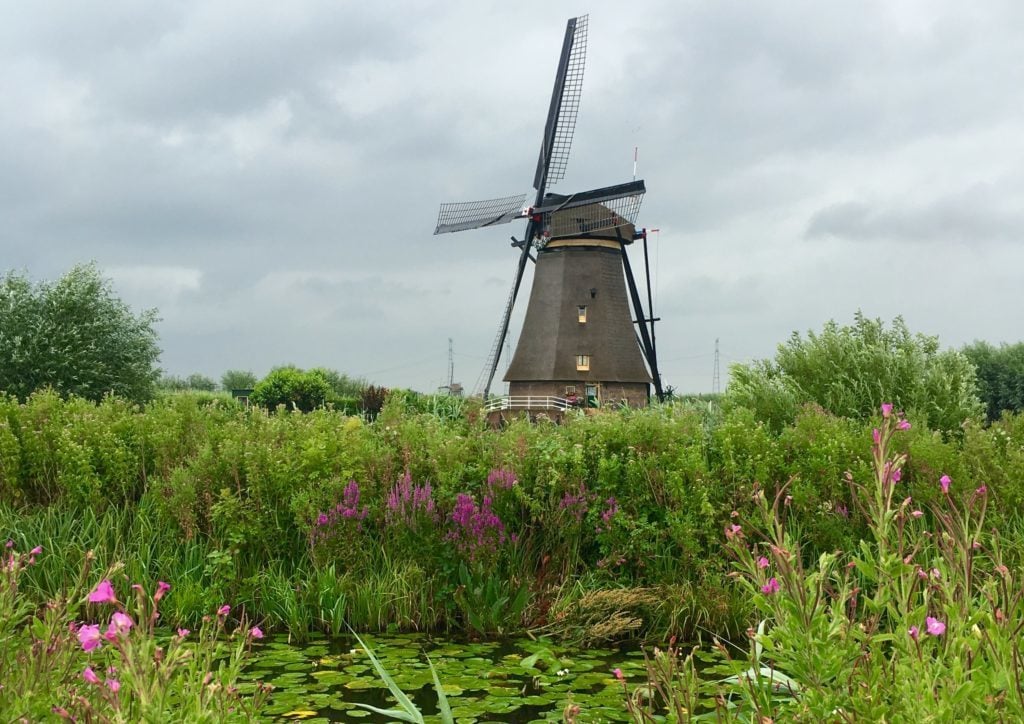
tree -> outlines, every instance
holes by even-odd
[[[330,386],[320,374],[314,371],[304,371],[294,367],[283,367],[271,371],[264,379],[257,383],[249,399],[254,404],[260,405],[272,410],[281,405],[307,412],[324,405],[332,391]]]
[[[221,378],[221,386],[225,391],[229,391],[237,389],[252,389],[256,386],[257,378],[255,374],[250,371],[236,370],[229,370],[224,372]]]
[[[1024,342],[1011,345],[1004,344],[997,348],[990,344],[982,341],[977,341],[961,350],[971,361],[977,369],[979,392],[986,409],[987,416],[990,421],[998,419],[1003,411],[1019,412],[1024,409]]]
[[[63,395],[73,395],[97,401],[109,392],[139,403],[151,399],[159,373],[156,362],[160,352],[153,326],[158,319],[156,310],[147,310],[136,316],[126,304],[115,295],[110,281],[102,276],[94,264],[77,265],[55,283],[39,282],[34,284],[26,277],[13,272],[8,273],[0,284],[0,389],[23,400],[35,390],[49,386]]]
[[[983,408],[978,397],[974,367],[964,354],[954,350],[940,350],[937,337],[910,333],[901,317],[897,317],[887,329],[880,319],[867,319],[858,311],[853,326],[840,326],[834,321],[828,322],[820,333],[808,332],[806,339],[795,331],[787,343],[779,345],[775,359],[732,365],[730,383],[723,402],[750,408],[760,420],[778,429],[792,421],[801,405],[813,402],[835,415],[865,419],[877,414],[881,402],[890,402],[914,412],[934,429],[948,431],[956,429],[966,419],[978,416]]]

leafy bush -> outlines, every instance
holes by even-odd
[[[156,310],[147,310],[137,316],[115,295],[110,281],[102,277],[95,265],[75,266],[56,283],[32,283],[25,277],[11,272],[0,283],[0,389],[23,400],[36,390],[49,386],[63,395],[76,395],[94,401],[112,393],[139,403],[151,399],[159,372],[155,365],[160,352],[153,326],[157,320]]]
[[[980,415],[981,404],[977,396],[975,368],[964,354],[952,350],[940,351],[937,337],[910,333],[902,319],[897,317],[887,329],[880,319],[871,320],[857,312],[853,326],[840,326],[833,321],[828,322],[820,333],[808,332],[806,340],[795,331],[787,343],[779,345],[775,359],[732,365],[730,383],[724,398],[724,404],[747,407],[776,431],[794,420],[800,405],[813,401],[832,414],[859,419],[869,419],[882,400],[891,400],[900,408],[913,411],[931,428],[943,431],[957,430],[964,421]]]
[[[253,389],[257,382],[257,378],[255,374],[250,371],[244,370],[227,370],[221,377],[221,388],[226,391],[238,389]]]
[[[985,342],[978,341],[963,348],[962,353],[976,366],[980,398],[984,403],[989,421],[997,420],[1003,411],[1019,412],[1024,409],[1024,342],[1013,345],[1004,344],[997,348]]]
[[[324,405],[332,393],[330,385],[317,371],[303,371],[293,367],[283,367],[272,371],[256,385],[249,399],[254,404],[273,410],[281,405],[304,412],[309,412]]]

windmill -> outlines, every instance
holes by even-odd
[[[566,398],[597,404],[600,399],[646,406],[652,381],[659,400],[663,397],[656,356],[653,315],[645,312],[625,247],[642,239],[647,277],[648,311],[652,305],[645,230],[637,231],[634,225],[646,189],[642,180],[564,195],[552,193],[548,189],[564,177],[581,97],[586,50],[588,15],[568,20],[533,182],[535,193],[531,206],[527,204],[528,193],[474,202],[442,203],[434,234],[474,229],[526,219],[525,236],[511,243],[519,252],[512,286],[485,369],[484,399],[488,397],[528,260],[535,262],[534,280],[519,342],[504,379],[509,382],[509,400],[524,400],[515,407],[564,407]]]

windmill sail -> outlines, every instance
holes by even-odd
[[[481,201],[445,203],[441,205],[434,234],[448,233],[507,223],[515,219],[523,218],[527,194],[509,196]]]
[[[548,114],[533,186],[542,196],[546,187],[554,184],[563,178],[574,133],[581,98],[586,52],[588,24],[588,16],[584,15],[568,21]]]

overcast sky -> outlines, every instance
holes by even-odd
[[[692,393],[711,390],[715,340],[720,339],[723,383],[729,363],[771,356],[793,330],[819,329],[827,319],[850,323],[856,310],[888,320],[902,314],[913,331],[937,335],[946,347],[981,339],[997,343],[1024,339],[1024,5],[1013,0],[969,3],[943,0],[858,2],[711,0],[699,2],[400,2],[62,2],[0,0],[0,270],[18,269],[37,279],[54,279],[76,263],[95,260],[134,309],[158,308],[163,368],[175,375],[249,369],[261,374],[274,365],[326,366],[385,385],[431,390],[447,381],[448,338],[454,338],[455,379],[472,389],[489,351],[512,279],[516,255],[508,241],[524,224],[433,237],[438,203],[524,193],[530,187],[566,19],[589,12],[589,44],[583,95],[568,172],[553,190],[564,193],[631,180],[634,146],[648,190],[638,224],[661,231],[651,236],[660,362],[665,383]]]

